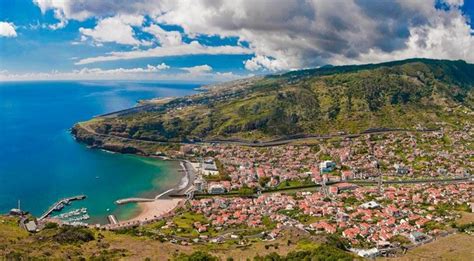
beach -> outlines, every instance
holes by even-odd
[[[131,219],[125,222],[136,221],[144,222],[159,218],[169,213],[177,207],[184,199],[180,198],[171,198],[169,199],[157,199],[151,202],[143,202],[137,203],[140,209],[140,213],[135,217]]]
[[[162,217],[176,209],[180,204],[184,203],[185,198],[174,198],[169,196],[170,193],[182,194],[189,190],[193,183],[195,175],[194,170],[189,161],[180,161],[180,165],[182,169],[179,173],[183,172],[183,176],[180,183],[174,188],[164,192],[156,196],[154,200],[149,202],[138,202],[139,214],[127,220],[123,221],[119,223],[140,222],[145,222]]]

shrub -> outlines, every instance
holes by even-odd
[[[61,228],[61,230],[57,234],[53,236],[54,240],[60,243],[69,243],[88,242],[94,240],[94,235],[92,231],[91,231],[87,228],[79,227],[65,226]]]
[[[44,228],[47,229],[55,229],[59,227],[60,226],[56,223],[52,222],[47,222],[49,223],[46,223]]]
[[[175,260],[178,261],[215,261],[219,260],[218,258],[209,254],[205,252],[199,251],[195,251],[197,252],[194,252],[190,255],[183,254],[183,253],[178,256]]]
[[[267,255],[263,257],[258,256],[253,259],[256,261],[297,261],[304,260],[319,261],[317,260],[326,261],[343,261],[347,260],[348,261],[353,260],[353,256],[348,253],[332,246],[325,244],[310,251],[295,251],[291,252],[286,256],[281,256],[276,253],[272,253]]]

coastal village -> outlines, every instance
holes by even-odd
[[[179,150],[168,153],[166,157],[184,160],[182,166],[188,177],[188,185],[184,193],[185,199],[168,199],[178,203],[166,211],[149,218],[120,222],[112,216],[108,225],[88,225],[95,228],[113,230],[136,228],[143,230],[152,225],[154,230],[145,232],[163,240],[182,245],[210,243],[218,244],[230,240],[244,245],[251,237],[266,241],[276,240],[285,229],[295,229],[305,234],[317,236],[335,235],[346,244],[347,249],[362,257],[388,256],[399,254],[412,247],[427,243],[455,232],[452,225],[464,213],[474,213],[472,173],[474,166],[472,144],[472,133],[468,127],[462,130],[452,131],[408,132],[392,132],[374,135],[362,135],[355,138],[337,138],[329,140],[277,146],[241,146],[229,143],[223,144],[194,144],[182,145]],[[24,227],[30,231],[39,229],[47,222],[63,222],[57,218],[63,215],[48,217],[37,224],[31,221]],[[182,227],[180,219],[184,217],[190,222],[187,227]],[[72,225],[86,225],[73,219]]]

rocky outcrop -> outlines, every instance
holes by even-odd
[[[143,146],[139,141],[135,141],[124,138],[101,134],[96,133],[88,129],[80,124],[76,124],[71,130],[71,134],[74,136],[76,140],[89,146],[92,148],[98,148],[120,153],[128,154],[149,155],[149,152],[142,148]]]

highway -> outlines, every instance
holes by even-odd
[[[293,137],[284,137],[268,141],[252,141],[237,139],[229,139],[225,140],[221,139],[208,140],[192,142],[157,141],[152,141],[148,140],[127,138],[115,135],[98,133],[94,130],[87,126],[79,125],[83,130],[100,137],[116,139],[123,141],[140,142],[157,145],[170,144],[180,144],[184,145],[189,144],[205,145],[210,144],[229,144],[241,146],[258,147],[268,147],[284,145],[296,142],[316,140],[325,140],[335,138],[354,138],[366,135],[378,134],[395,133],[418,133],[440,131],[436,129],[418,130],[396,129],[382,129],[379,131],[373,131],[367,130],[361,133],[349,134],[338,134],[316,135],[310,134],[306,135],[293,135]]]

